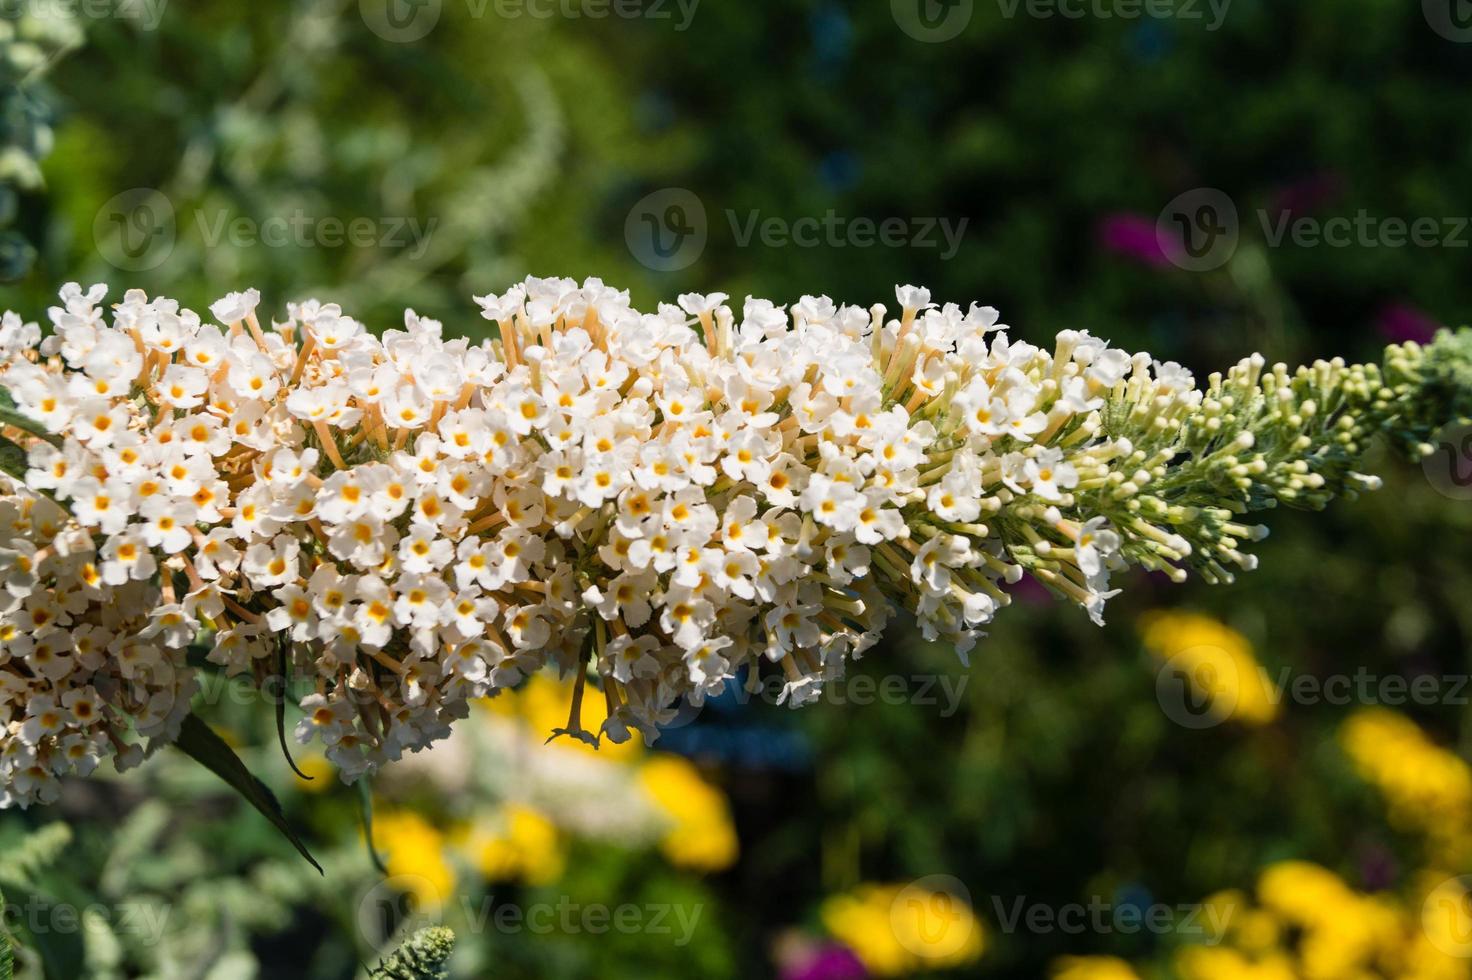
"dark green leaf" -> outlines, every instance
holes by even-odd
[[[376,850],[373,841],[373,806],[371,784],[370,778],[365,775],[358,780],[357,785],[360,802],[360,813],[363,826],[365,842],[372,864],[386,878],[389,874],[385,862]]]
[[[179,738],[175,744],[178,748],[219,776],[266,817],[321,874],[322,867],[312,856],[286,819],[274,794],[249,771],[225,741],[196,715],[192,713],[184,719]]]
[[[284,729],[287,692],[290,681],[290,638],[283,634],[278,640],[278,664],[280,687],[275,693],[275,713],[279,744],[289,766],[298,777],[310,781],[314,778],[304,773],[295,763],[290,752]]]
[[[14,965],[12,948],[8,936],[3,932],[4,924],[0,921],[0,980],[13,980]],[[5,907],[3,894],[0,894],[0,910]]]
[[[48,432],[42,424],[22,414],[13,407],[0,405],[0,423],[22,430],[38,437],[50,443],[54,446],[61,447],[63,440],[59,435]]]
[[[0,470],[19,481],[24,483],[28,466],[28,454],[24,448],[0,434]]]

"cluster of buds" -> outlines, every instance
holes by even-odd
[[[1186,369],[1113,349],[1082,331],[1061,332],[1051,351],[1011,338],[991,307],[935,306],[924,288],[899,287],[897,316],[806,296],[788,309],[748,297],[738,318],[722,294],[684,296],[647,314],[598,280],[534,279],[478,301],[498,337],[478,344],[443,337],[441,323],[407,312],[403,328],[375,335],[335,305],[305,301],[263,327],[254,290],[221,298],[208,321],[171,300],[129,291],[107,316],[104,287],[65,286],[47,332],[9,312],[0,325],[0,381],[13,403],[1,407],[0,478],[0,805],[49,799],[59,774],[88,771],[107,756],[124,767],[178,734],[205,661],[261,684],[284,678],[306,688],[297,738],[319,741],[348,780],[444,736],[473,699],[497,693],[547,665],[575,678],[566,735],[587,741],[655,735],[681,698],[694,702],[778,671],[787,703],[805,704],[875,641],[896,608],[913,614],[926,636],[953,644],[963,658],[1024,573],[1101,619],[1111,573],[1131,563],[1181,576],[1191,566],[1218,581],[1253,563],[1242,546],[1266,532],[1240,518],[1275,502],[1316,507],[1332,493],[1374,485],[1351,467],[1372,432],[1387,428],[1418,446],[1447,397],[1428,409],[1427,392],[1450,376],[1429,350],[1393,347],[1387,370],[1323,362],[1293,374],[1251,357],[1199,390]],[[580,724],[587,695],[606,699],[599,732]]]

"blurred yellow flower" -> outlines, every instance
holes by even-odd
[[[321,753],[310,753],[296,760],[297,768],[310,779],[297,779],[294,788],[313,793],[324,792],[340,784],[337,769]]]
[[[1286,861],[1267,867],[1258,878],[1258,906],[1235,914],[1224,937],[1213,937],[1208,944],[1186,947],[1176,954],[1173,966],[1182,980],[1470,980],[1472,971],[1472,912],[1463,882],[1431,871],[1424,875],[1424,902],[1402,903],[1391,895],[1358,893],[1330,870],[1304,861]]]
[[[504,717],[519,717],[541,740],[549,737],[555,729],[566,728],[573,689],[573,679],[559,680],[549,671],[541,671],[530,676],[524,684],[493,698],[482,698],[479,703],[490,713]],[[597,748],[573,738],[559,738],[552,744],[615,761],[628,761],[639,757],[644,750],[639,736],[635,734],[624,743],[615,743],[604,737]],[[606,701],[601,691],[590,684],[585,691],[581,709],[581,725],[590,732],[598,733],[608,716]]]
[[[1168,668],[1185,678],[1195,696],[1204,700],[1212,714],[1223,720],[1229,719],[1252,725],[1264,725],[1278,715],[1277,699],[1269,676],[1256,659],[1251,645],[1246,637],[1209,616],[1191,612],[1169,610],[1148,613],[1141,617],[1139,626],[1145,647]]]
[[[1420,930],[1405,954],[1405,974],[1418,980],[1466,980],[1472,971],[1472,882],[1467,876],[1452,877],[1441,872],[1428,870],[1421,874],[1419,883],[1423,897],[1420,909]]]
[[[1205,946],[1187,946],[1176,955],[1174,965],[1180,980],[1302,980],[1295,971],[1290,956],[1278,953],[1270,954],[1260,959],[1251,958],[1232,948]]]
[[[373,837],[376,849],[383,857],[392,885],[413,896],[419,910],[438,908],[452,896],[455,885],[455,873],[446,859],[444,835],[421,816],[411,811],[400,810],[376,813],[373,822]]]
[[[890,884],[864,884],[850,892],[827,899],[820,908],[820,918],[830,934],[854,952],[869,971],[878,976],[900,976],[915,972],[948,969],[977,961],[984,948],[983,929],[965,900],[947,892],[932,891],[919,882],[906,885]]]
[[[1355,713],[1340,729],[1340,743],[1361,777],[1376,787],[1387,801],[1389,820],[1395,827],[1425,835],[1436,858],[1463,862],[1472,852],[1472,768],[1459,756],[1433,743],[1413,721],[1385,708],[1366,708]]]
[[[487,880],[520,880],[532,885],[548,884],[560,877],[565,867],[565,847],[556,826],[539,810],[517,803],[506,804],[489,822],[461,828],[456,834],[456,845],[471,861]]]
[[[707,782],[694,765],[683,757],[661,752],[649,758],[639,770],[639,779],[645,790],[669,820],[670,826],[661,841],[662,852],[676,865],[703,871],[721,870],[733,864],[739,854],[739,845],[726,798],[718,788]]]
[[[1073,956],[1060,958],[1052,964],[1052,980],[1139,980],[1139,976],[1126,961],[1114,957],[1102,956]]]

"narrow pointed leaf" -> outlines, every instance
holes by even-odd
[[[280,688],[275,697],[275,711],[278,740],[282,751],[289,766],[296,775],[304,780],[311,781],[314,777],[307,775],[297,766],[290,752],[284,729],[285,721],[285,710],[287,690],[290,682],[290,640],[284,635],[278,640],[278,665],[280,680]]]
[[[191,713],[184,720],[176,746],[224,780],[268,819],[319,872],[323,873],[322,867],[313,857],[286,819],[273,793],[250,772],[226,742],[196,715]]]
[[[43,424],[22,414],[13,407],[0,404],[0,423],[29,433],[48,442],[54,446],[60,447],[63,442],[61,436],[47,431]]]
[[[390,875],[383,859],[377,851],[373,841],[373,805],[371,783],[369,777],[365,776],[358,779],[357,786],[360,802],[360,813],[367,850],[373,866],[385,877]]]
[[[0,434],[0,470],[24,484],[28,467],[28,455],[26,450],[18,444]]]

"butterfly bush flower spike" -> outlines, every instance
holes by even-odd
[[[177,737],[199,685],[192,650],[219,669],[263,683],[279,673],[283,644],[292,680],[306,686],[296,737],[320,743],[348,780],[443,737],[470,704],[549,666],[576,679],[564,734],[588,741],[655,736],[676,705],[779,674],[788,704],[806,704],[874,643],[897,610],[965,656],[1024,574],[1101,620],[1114,574],[1129,565],[1223,582],[1255,563],[1245,547],[1266,532],[1246,515],[1278,503],[1311,507],[1376,484],[1355,463],[1375,432],[1418,454],[1439,424],[1469,414],[1469,342],[1461,335],[1389,348],[1383,366],[1322,362],[1292,371],[1254,356],[1199,386],[1188,371],[1070,329],[1045,348],[1014,338],[991,307],[936,305],[925,288],[900,286],[894,311],[805,296],[788,308],[748,297],[737,312],[724,294],[690,295],[646,313],[599,280],[535,279],[477,300],[498,337],[474,344],[413,313],[378,336],[333,303],[289,304],[284,321],[261,323],[256,290],[227,294],[205,316],[134,290],[107,309],[104,287],[64,286],[46,331],[8,311],[0,322],[0,382],[14,403],[1,408],[0,482],[0,806],[53,800],[60,774],[89,772],[107,758],[123,769]],[[581,726],[583,700],[604,698],[608,722],[596,733]]]

